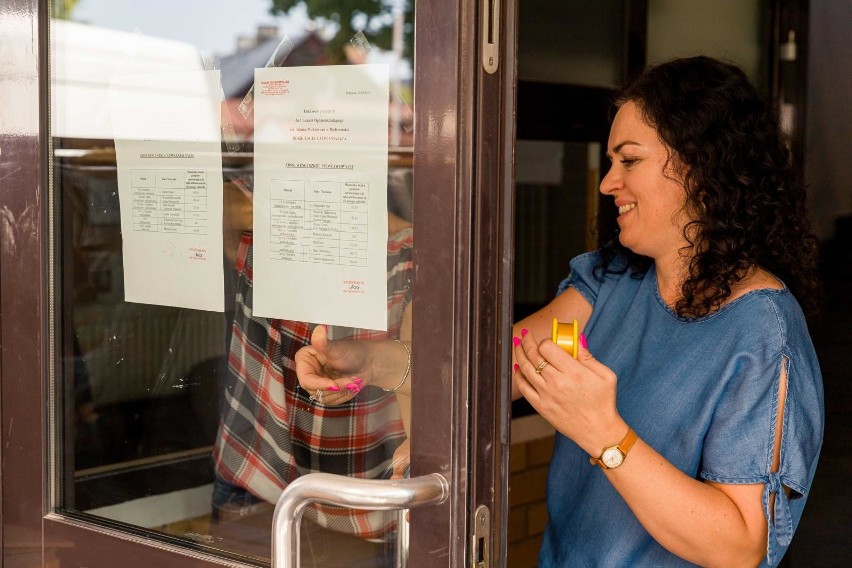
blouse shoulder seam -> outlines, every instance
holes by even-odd
[[[576,261],[583,260],[584,260],[588,257],[597,256],[599,256],[599,252],[598,250],[594,250],[592,251],[588,251],[575,256],[569,264],[571,264]]]
[[[762,292],[770,291],[775,292],[780,292],[773,290],[765,290],[755,296],[762,298],[770,307],[774,316],[778,331],[778,336],[780,344],[778,347],[781,354],[786,354],[787,350],[787,341],[786,332],[783,320],[775,301],[768,295]]]

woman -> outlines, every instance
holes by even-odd
[[[575,258],[561,292],[549,305],[514,326],[514,395],[525,397],[558,431],[547,487],[549,518],[538,566],[739,566],[776,565],[785,552],[799,520],[814,473],[823,434],[822,377],[797,297],[807,306],[813,305],[815,248],[805,215],[803,184],[791,165],[790,155],[774,117],[740,69],[702,56],[665,63],[645,72],[619,99],[607,147],[612,164],[599,189],[618,206],[618,235],[599,251]],[[547,339],[553,317],[562,321],[579,320],[582,346],[577,361]],[[320,360],[333,349],[313,353]]]

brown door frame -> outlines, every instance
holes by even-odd
[[[44,367],[42,346],[44,338],[43,301],[44,278],[42,272],[44,254],[43,247],[40,155],[43,141],[40,137],[40,85],[38,72],[42,51],[37,30],[42,29],[33,3],[25,0],[11,0],[3,3],[2,34],[4,46],[0,53],[0,65],[5,71],[0,81],[0,99],[4,107],[0,130],[0,231],[2,238],[0,249],[0,271],[4,276],[0,290],[0,343],[2,350],[0,357],[0,415],[2,419],[2,511],[3,561],[13,565],[15,561],[34,562],[42,557],[34,547],[41,545],[42,475],[44,459],[41,440],[44,403],[44,389],[41,379]]]
[[[504,2],[500,21],[505,23],[501,31],[500,64],[497,73],[489,74],[478,64],[476,118],[478,131],[476,156],[475,225],[472,230],[474,254],[472,322],[473,384],[471,405],[474,436],[471,440],[472,471],[468,510],[474,513],[481,505],[489,508],[491,528],[490,557],[492,567],[504,565],[508,554],[509,454],[511,434],[511,343],[514,303],[512,291],[514,272],[514,159],[517,77],[517,24],[518,0]],[[477,543],[471,543],[471,555],[478,554]],[[470,518],[471,525],[478,524],[479,520]]]
[[[415,226],[420,227],[416,262],[414,334],[418,347],[413,363],[421,372],[416,391],[413,476],[438,470],[450,479],[454,495],[442,508],[417,510],[412,515],[411,535],[429,535],[412,539],[411,566],[462,566],[470,550],[467,536],[469,509],[482,502],[491,508],[494,535],[505,534],[505,521],[499,509],[506,499],[508,416],[495,403],[507,401],[507,331],[510,297],[502,295],[511,273],[506,251],[510,243],[510,180],[499,164],[511,159],[514,64],[514,31],[504,24],[514,20],[514,1],[503,6],[503,62],[499,75],[485,76],[478,61],[478,13],[481,1],[432,0],[416,5],[417,64]],[[49,402],[54,351],[49,334],[51,282],[53,265],[49,228],[53,217],[48,166],[49,136],[48,14],[46,0],[9,0],[0,5],[4,42],[0,62],[5,72],[0,82],[0,100],[8,110],[18,104],[14,118],[0,107],[0,226],[3,238],[0,250],[0,272],[7,276],[0,287],[0,424],[2,559],[10,565],[114,566],[118,558],[123,567],[235,565],[230,561],[196,550],[50,511],[56,490],[50,473],[52,416]],[[505,555],[505,543],[495,535],[495,562]],[[494,95],[500,102],[486,103]]]
[[[776,106],[783,102],[795,108],[795,116],[789,133],[793,157],[798,167],[804,167],[807,115],[807,65],[809,49],[809,24],[810,0],[771,0],[766,8],[765,17],[768,23],[768,37],[766,38],[767,80],[770,95]],[[794,32],[795,38],[794,58],[790,61],[785,54],[784,44],[788,41],[789,32]]]
[[[411,543],[410,558],[418,560],[411,566],[452,567],[468,565],[473,549],[470,539],[473,512],[482,504],[490,510],[490,550],[493,567],[505,562],[508,501],[509,379],[510,356],[507,343],[511,330],[511,263],[513,200],[514,97],[516,80],[516,0],[494,4],[501,9],[500,61],[497,73],[487,74],[478,58],[483,2],[472,2],[461,8],[459,26],[448,31],[443,14],[447,7],[431,1],[417,5],[417,77],[441,77],[441,84],[429,90],[432,100],[427,111],[417,105],[414,146],[421,149],[415,159],[414,226],[429,231],[430,241],[417,243],[415,258],[414,344],[413,369],[431,369],[413,384],[414,397],[412,447],[412,476],[438,471],[447,474],[454,492],[442,507],[412,511],[411,532],[423,535]],[[457,62],[444,60],[439,43],[447,40],[459,45]],[[444,435],[425,438],[418,434],[436,423],[456,425]],[[431,111],[454,106],[458,108],[455,122]],[[439,168],[449,160],[457,164],[455,171]],[[442,261],[451,255],[452,263]]]

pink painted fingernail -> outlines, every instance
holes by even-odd
[[[525,328],[521,330],[521,336],[524,337],[525,337],[528,332],[529,331]]]
[[[329,386],[326,390],[334,392],[336,392],[340,391],[340,388],[337,386],[331,386],[330,388]]]
[[[581,345],[584,349],[588,350],[588,346],[586,337],[584,333],[580,333],[580,341]]]
[[[363,382],[364,381],[360,378],[357,377],[353,379],[353,382],[358,385],[361,385]]]
[[[512,340],[513,344],[515,347],[519,346],[521,342],[520,338],[516,337],[513,337]]]
[[[519,370],[519,366],[518,364],[514,364],[513,367],[514,372],[517,372]]]
[[[359,385],[352,383],[345,385],[345,388],[351,392],[351,393],[356,394],[362,389]]]

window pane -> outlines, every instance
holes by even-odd
[[[683,0],[679,2],[669,2],[658,0],[649,0],[648,5],[648,62],[653,64],[677,57],[691,56],[701,54],[734,62],[745,70],[757,84],[762,84],[763,50],[763,29],[767,24],[763,21],[766,11],[765,3],[759,0],[726,0],[709,3],[696,0]]]
[[[376,2],[376,13],[366,14],[348,5],[280,0],[153,1],[84,0],[55,3],[51,27],[54,241],[57,251],[56,324],[59,445],[55,473],[60,491],[54,509],[183,544],[268,561],[272,512],[281,489],[300,475],[317,471],[368,478],[389,478],[394,451],[406,439],[408,395],[358,383],[354,398],[332,406],[297,385],[293,359],[318,324],[325,324],[332,340],[410,340],[413,233],[411,225],[413,133],[413,3]],[[306,512],[302,533],[303,566],[383,566],[397,562],[397,513],[344,511],[318,505]]]
[[[552,83],[562,83],[603,87],[618,87],[621,81],[623,51],[623,8],[621,0],[604,0],[593,2],[578,0],[555,2],[544,0],[528,0],[520,4],[518,52],[518,66],[519,80]]]

